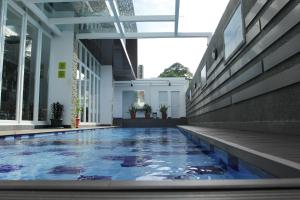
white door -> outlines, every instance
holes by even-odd
[[[168,92],[166,91],[159,91],[159,102],[158,100],[159,104],[159,109],[161,105],[164,105],[168,107],[169,106],[168,103]],[[161,116],[161,114],[159,110],[158,111],[158,116],[162,117]]]
[[[123,119],[129,119],[130,117],[129,109],[134,102],[136,97],[135,98],[135,94],[134,91],[123,91],[122,104],[123,112],[122,110],[123,114]]]
[[[173,118],[177,118],[181,117],[179,115],[180,106],[179,99],[179,91],[172,91],[171,94],[171,117]]]

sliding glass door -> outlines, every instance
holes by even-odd
[[[10,7],[8,7],[7,12],[7,17],[6,24],[4,28],[4,48],[2,52],[3,53],[2,78],[1,96],[0,109],[0,119],[5,120],[16,120],[17,91],[18,70],[20,53],[20,48],[22,28],[22,16],[15,11]]]
[[[0,124],[11,123],[17,124],[28,123],[36,123],[47,120],[48,94],[48,76],[50,56],[50,50],[51,36],[45,32],[41,26],[24,10],[12,1],[3,0],[0,5],[0,53]]]
[[[25,48],[25,59],[24,72],[23,91],[23,95],[22,116],[22,120],[33,120],[33,113],[34,99],[35,81],[36,61],[38,37],[38,29],[31,24],[29,23],[28,22],[27,29]]]
[[[77,85],[78,97],[82,109],[81,112],[81,122],[90,123],[99,123],[100,121],[100,81],[100,69],[101,65],[87,48],[79,41],[77,41],[78,45],[78,67],[79,65],[78,71],[81,74],[77,76]]]

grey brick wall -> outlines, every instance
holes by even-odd
[[[201,61],[189,88],[187,92],[187,115],[189,124],[233,129],[293,133],[299,133],[300,129],[300,36],[300,1],[296,0],[231,0],[213,36],[205,54]],[[224,54],[224,41],[223,32],[230,20],[236,9],[241,4],[242,8],[242,16],[244,24],[245,40],[232,57],[225,61]],[[201,78],[200,74],[202,69],[206,64],[207,70],[207,84],[203,87],[201,84]],[[211,55],[215,48],[218,53],[218,57],[214,60]]]

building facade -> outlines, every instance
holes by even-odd
[[[168,106],[168,116],[172,118],[186,118],[185,97],[185,93],[188,87],[188,81],[184,78],[154,78],[152,79],[140,79],[132,81],[114,81],[114,93],[113,114],[113,118],[117,119],[119,118],[126,119],[130,118],[130,115],[128,109],[133,105],[139,109],[143,108],[144,104],[149,104],[152,108],[152,117],[161,118],[161,114],[159,110],[161,105]],[[144,118],[144,113],[145,112],[141,111],[137,113],[137,118]]]
[[[300,6],[299,1],[287,0],[277,1],[257,0],[259,1],[231,0],[211,40],[204,56],[186,94],[187,102],[187,115],[189,124],[196,125],[245,130],[262,131],[286,133],[297,133],[300,129],[300,45]]]
[[[80,114],[81,122],[86,125],[106,124],[111,121],[107,119],[106,115],[101,116],[101,112],[106,110],[108,101],[111,105],[113,94],[113,80],[135,80],[137,71],[137,39],[125,40],[116,39],[98,40],[80,40],[75,37],[80,25],[70,25],[61,27],[58,35],[49,29],[49,24],[44,23],[41,16],[37,16],[24,6],[23,2],[18,1],[2,0],[0,4],[1,13],[0,18],[0,97],[0,129],[21,129],[49,125],[51,117],[51,104],[58,101],[64,106],[63,123],[67,128],[74,125],[76,101],[79,101],[82,109]],[[41,4],[39,9],[44,10],[46,14],[51,14],[48,8],[50,4]]]
[[[143,79],[144,77],[144,66],[142,65],[138,65],[137,72],[137,78],[139,79]]]

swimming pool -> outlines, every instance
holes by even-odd
[[[20,137],[7,137],[0,139],[0,179],[3,180],[200,180],[223,179],[259,179],[272,177],[271,175],[241,160],[231,156],[222,150],[203,141],[196,141],[184,134],[177,128],[112,128],[110,129],[99,129],[61,133],[28,135]]]

